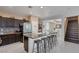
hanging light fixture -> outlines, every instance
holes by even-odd
[[[32,6],[28,6],[30,14],[31,17],[32,14]]]
[[[32,8],[32,6],[28,6],[28,8]]]

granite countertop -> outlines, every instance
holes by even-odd
[[[44,36],[43,34],[35,34],[31,33],[27,33],[23,35],[25,36],[33,39],[38,38]]]
[[[56,35],[56,33],[44,34],[40,34],[28,33],[24,33],[23,35],[25,36],[33,39],[45,37],[51,35]]]
[[[16,34],[20,34],[20,32],[3,32],[5,33],[0,33],[0,35],[5,35]]]

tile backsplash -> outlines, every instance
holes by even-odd
[[[3,32],[12,32],[19,31],[19,28],[9,28],[11,27],[5,28],[1,28],[0,26],[0,33]]]

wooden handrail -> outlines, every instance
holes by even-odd
[[[68,22],[67,17],[65,17],[64,20],[64,36],[65,36],[67,28]]]

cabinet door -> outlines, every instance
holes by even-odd
[[[5,26],[8,27],[9,27],[9,23],[10,23],[8,18],[6,18],[5,21]]]
[[[0,27],[6,27],[7,25],[6,18],[4,17],[0,17]]]
[[[0,17],[0,27],[2,27],[2,17]]]
[[[3,16],[2,22],[2,26],[5,27],[9,27],[9,25],[8,18],[4,17]]]
[[[14,19],[8,19],[8,23],[9,25],[7,26],[11,27],[14,27],[15,21],[14,23]]]
[[[16,18],[15,23],[15,27],[19,27],[19,24],[23,23],[22,22],[22,20],[17,20]]]
[[[15,20],[15,27],[18,27],[19,26],[19,22],[16,18]]]
[[[9,43],[8,38],[7,36],[3,36],[1,37],[2,41],[2,45],[5,45]]]
[[[4,16],[2,19],[2,27],[6,27],[7,25],[6,18]]]

